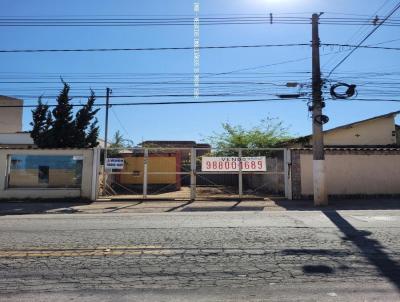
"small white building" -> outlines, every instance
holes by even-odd
[[[29,132],[22,132],[23,100],[0,95],[0,200],[24,200],[36,198],[40,199],[73,198],[96,200],[98,192],[98,176],[100,149],[96,148],[90,149],[38,149],[34,144]]]
[[[0,96],[0,147],[26,147],[33,146],[34,144],[29,132],[22,132],[23,100],[18,99],[6,96]]]

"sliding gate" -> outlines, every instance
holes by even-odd
[[[108,157],[103,165],[99,191],[101,196],[116,199],[156,199],[193,200],[244,199],[262,199],[272,196],[290,197],[290,172],[289,151],[285,149],[272,148],[258,149],[235,148],[229,149],[190,148],[134,148],[130,149],[108,149]]]

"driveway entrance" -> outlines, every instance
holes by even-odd
[[[109,149],[105,167],[100,177],[100,196],[115,199],[122,199],[193,200],[256,200],[271,197],[285,197],[290,199],[290,172],[289,151],[285,149],[274,148],[254,149],[237,148],[227,149],[197,148],[134,148],[130,149]]]

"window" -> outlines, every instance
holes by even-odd
[[[9,155],[10,168],[8,178],[8,188],[80,188],[82,180],[82,165],[83,161],[81,156],[47,155]]]

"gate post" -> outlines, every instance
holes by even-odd
[[[147,198],[148,182],[148,150],[146,147],[144,150],[144,160],[143,177],[143,199],[145,199]]]
[[[284,175],[285,193],[285,197],[290,200],[292,200],[292,189],[291,170],[291,153],[290,149],[284,149]]]
[[[243,183],[242,166],[242,150],[240,147],[238,151],[239,163],[239,173],[238,177],[239,195],[239,199],[241,199],[243,194]]]
[[[100,148],[93,148],[92,151],[92,181],[91,200],[95,202],[98,198],[99,192],[99,182],[100,172],[99,174],[100,168]],[[7,166],[10,167],[10,165]]]
[[[190,200],[193,201],[196,199],[196,154],[197,150],[195,148],[191,148],[191,163],[190,182]]]

